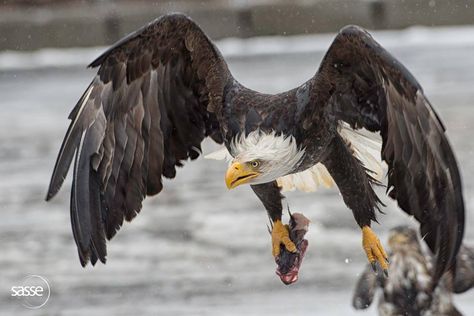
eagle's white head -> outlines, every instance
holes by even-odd
[[[254,184],[258,184],[270,182],[288,174],[295,170],[302,159],[304,154],[304,149],[299,148],[293,136],[278,135],[274,132],[270,133],[265,133],[259,130],[255,130],[247,135],[241,135],[235,138],[230,145],[232,160],[225,177],[227,188],[232,189],[243,183]]]

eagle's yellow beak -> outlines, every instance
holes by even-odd
[[[242,184],[247,183],[251,179],[257,177],[260,173],[253,171],[251,167],[246,164],[243,164],[239,162],[234,162],[227,170],[225,178],[225,181],[228,189],[232,189]]]

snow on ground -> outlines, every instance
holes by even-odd
[[[45,50],[32,53],[0,52],[0,209],[2,216],[0,223],[0,315],[178,315],[375,315],[374,306],[367,312],[355,312],[350,305],[354,284],[365,263],[359,232],[350,212],[336,190],[325,190],[312,194],[289,192],[287,201],[293,211],[302,211],[313,221],[308,235],[310,246],[297,284],[289,287],[283,285],[274,273],[275,265],[271,257],[264,209],[248,187],[227,191],[223,179],[226,163],[201,159],[187,164],[174,181],[166,181],[164,191],[157,197],[147,199],[142,212],[131,224],[126,224],[109,245],[108,264],[84,269],[80,267],[70,229],[68,206],[70,179],[57,197],[49,204],[43,200],[59,146],[68,124],[66,117],[92,77],[94,71],[83,69],[102,49]],[[474,145],[470,137],[474,132],[474,59],[474,27],[435,29],[415,28],[404,31],[376,32],[375,37],[406,65],[415,75],[445,122],[463,174],[467,216],[466,240],[474,245],[473,197]],[[247,86],[266,92],[278,92],[299,85],[313,75],[333,35],[313,35],[284,38],[230,39],[218,42],[237,79]],[[38,311],[27,310],[10,297],[10,287],[19,283],[27,274],[40,274],[49,280],[52,290],[50,302]],[[388,229],[396,224],[413,222],[385,198],[388,204],[387,215],[379,216],[382,226],[374,226],[383,241],[386,237]],[[467,315],[474,315],[474,291],[457,297],[459,308]],[[217,147],[207,141],[203,150],[208,153]]]

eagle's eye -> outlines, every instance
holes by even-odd
[[[252,167],[255,168],[257,168],[260,164],[258,160],[254,160],[250,162]]]

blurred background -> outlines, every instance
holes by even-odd
[[[302,212],[313,221],[308,234],[309,248],[296,285],[284,286],[275,274],[265,211],[248,186],[228,192],[224,184],[225,163],[200,159],[186,164],[173,181],[165,180],[165,187],[158,197],[147,198],[141,213],[131,224],[127,223],[108,246],[108,264],[84,268],[80,266],[70,228],[69,211],[70,177],[66,181],[63,189],[50,204],[43,201],[60,144],[68,125],[67,116],[92,78],[95,71],[84,67],[116,40],[162,14],[179,11],[188,14],[216,41],[236,78],[245,85],[263,92],[276,93],[295,87],[313,76],[336,31],[346,24],[357,24],[368,28],[377,40],[411,70],[447,126],[447,134],[455,151],[463,178],[467,217],[465,242],[474,245],[473,197],[474,145],[471,136],[474,132],[474,0],[339,0],[263,1],[229,0],[182,1],[70,0],[2,0],[0,6],[0,315],[274,315],[376,315],[375,305],[365,312],[355,312],[350,305],[353,287],[366,262],[357,225],[336,189],[308,194],[289,192],[286,201],[292,210]],[[51,285],[51,296],[45,307],[30,311],[11,295],[10,289],[31,274],[42,275]],[[416,225],[387,198],[382,199],[388,206],[375,229],[385,244],[388,229],[399,224]],[[455,297],[458,308],[466,315],[474,315],[474,291]],[[205,142],[204,154],[218,148],[214,143]]]

